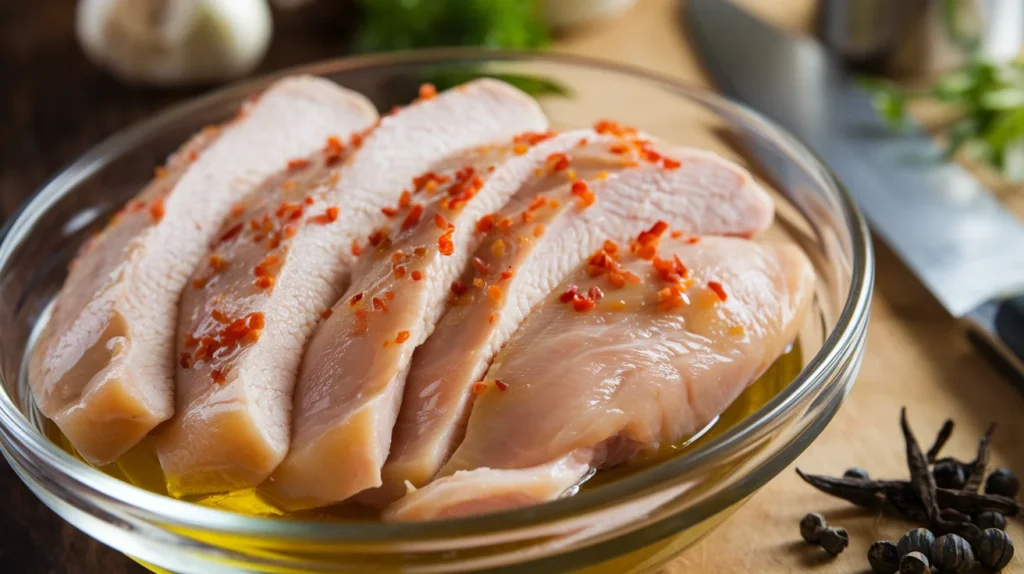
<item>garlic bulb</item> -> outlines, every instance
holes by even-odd
[[[126,82],[171,86],[214,82],[245,75],[259,64],[269,44],[272,26],[270,10],[265,0],[79,0],[76,25],[79,41],[90,59]]]

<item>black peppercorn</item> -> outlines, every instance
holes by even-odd
[[[819,543],[824,550],[833,556],[839,555],[849,545],[849,536],[845,528],[839,527],[828,527],[825,531],[821,533],[821,537]]]
[[[972,568],[974,563],[974,555],[970,545],[965,539],[955,534],[946,534],[935,539],[931,549],[930,560],[939,570],[958,573],[966,572]]]
[[[1015,498],[1020,488],[1020,483],[1018,478],[1011,470],[1004,468],[998,468],[991,473],[988,477],[985,484],[985,493],[988,494],[1004,496],[1011,498]]]
[[[983,532],[981,537],[977,542],[977,559],[985,567],[992,570],[999,570],[1008,565],[1014,554],[1014,547],[1010,538],[1004,531],[994,528],[989,528]]]
[[[966,479],[962,464],[957,460],[950,458],[944,458],[934,463],[932,471],[937,487],[958,490],[964,486]]]
[[[918,552],[931,559],[931,550],[932,546],[935,541],[935,536],[930,530],[923,528],[916,528],[908,532],[899,540],[897,545],[900,556],[906,555],[911,552]]]
[[[844,478],[860,479],[869,481],[870,477],[867,471],[862,468],[858,467],[854,467],[845,471],[843,475]]]
[[[975,516],[973,520],[974,524],[983,530],[993,528],[1005,530],[1006,524],[1006,520],[1004,515],[996,511],[984,511]]]
[[[824,517],[819,513],[808,513],[800,522],[800,532],[803,539],[810,544],[815,544],[819,542],[821,538],[821,534],[826,530],[828,526]]]
[[[890,541],[876,541],[870,546],[867,556],[872,569],[877,573],[882,574],[894,574],[899,571],[900,559],[900,554],[896,544]]]
[[[900,574],[931,574],[930,566],[928,558],[921,553],[915,551],[904,555],[900,561],[899,570]]]

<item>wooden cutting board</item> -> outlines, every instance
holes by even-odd
[[[876,284],[866,355],[856,385],[832,423],[793,465],[811,472],[840,475],[847,467],[860,466],[879,477],[905,477],[907,473],[898,424],[899,406],[908,405],[910,421],[923,442],[928,442],[947,416],[958,424],[946,453],[971,460],[977,440],[991,420],[1001,423],[993,442],[993,464],[1024,474],[1024,398],[974,351],[957,324],[883,243],[876,238]],[[913,525],[888,518],[880,520],[809,488],[789,468],[770,482],[723,525],[666,567],[664,573],[702,572],[870,572],[865,553],[873,540],[896,539]],[[621,19],[591,27],[555,43],[558,51],[606,58],[642,67],[707,86],[709,81],[687,40],[679,15],[681,3],[671,0],[642,0]],[[813,28],[816,0],[737,0],[763,18],[792,32],[805,33]],[[810,511],[821,511],[831,523],[848,528],[852,540],[846,552],[834,559],[801,541],[797,527],[801,516]],[[1024,216],[1024,188],[1013,189],[985,170],[971,168],[1019,214]],[[1024,571],[1024,522],[1015,519],[1008,530],[1017,543],[1018,553],[1006,572]],[[913,110],[925,124],[939,116],[940,111],[924,107]]]

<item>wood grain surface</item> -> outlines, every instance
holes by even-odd
[[[993,463],[1024,472],[1024,399],[967,343],[962,331],[883,243],[876,241],[877,279],[866,357],[856,385],[839,414],[818,440],[795,463],[806,471],[836,474],[851,466],[862,466],[881,478],[906,476],[897,422],[899,405],[909,405],[911,422],[920,436],[928,436],[949,416],[959,424],[947,451],[964,458],[971,458],[976,440],[991,420],[1001,423],[993,444]],[[194,95],[197,90],[161,91],[125,87],[93,67],[82,57],[73,39],[73,0],[0,0],[0,183],[0,215],[6,217],[50,175],[110,133],[173,102]],[[665,568],[664,573],[703,572],[870,572],[864,555],[872,540],[897,537],[910,526],[890,518],[877,519],[811,490],[789,468],[760,491],[727,522]],[[50,512],[18,481],[9,467],[0,462],[0,572],[23,574],[119,574],[144,572],[135,563],[85,536]],[[618,60],[698,83],[708,83],[684,36],[678,17],[679,1],[643,0],[621,19],[585,29],[557,41],[555,50]],[[346,3],[319,3],[333,6],[313,14],[296,14],[278,21],[274,45],[261,71],[344,54]],[[835,560],[800,542],[797,525],[802,514],[816,510],[851,532],[850,548]],[[795,33],[811,30],[816,0],[739,0],[764,18]],[[1024,215],[1024,190],[1013,189],[985,170],[975,170],[1019,214]],[[1024,525],[1015,519],[1008,530],[1021,548],[1007,572],[1024,571]],[[926,107],[914,110],[928,122],[941,112]]]

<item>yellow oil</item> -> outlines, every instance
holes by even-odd
[[[799,341],[770,366],[768,370],[744,391],[709,427],[677,444],[668,445],[658,452],[632,464],[598,472],[582,488],[593,489],[623,477],[641,468],[662,462],[669,458],[682,455],[708,442],[758,410],[795,378],[803,366]],[[263,500],[254,489],[184,499],[205,506],[254,516],[273,516],[285,519],[342,521],[372,521],[378,519],[377,511],[353,504],[344,504],[317,510],[286,513]],[[163,474],[158,461],[152,439],[146,439],[114,463],[98,468],[111,476],[154,493],[168,495]],[[85,462],[68,440],[53,423],[48,421],[46,431],[51,440],[62,448]]]

